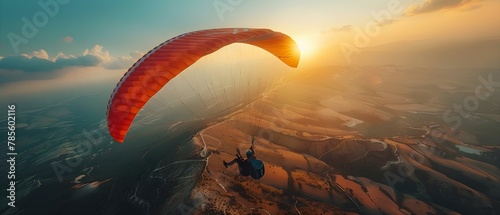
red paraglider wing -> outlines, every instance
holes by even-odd
[[[108,102],[107,113],[107,117],[108,129],[112,137],[119,142],[123,142],[126,134],[134,119],[139,111],[151,97],[157,93],[160,89],[172,79],[203,56],[207,55],[214,52],[223,47],[233,43],[244,43],[253,45],[266,50],[278,58],[290,67],[297,67],[299,61],[300,55],[297,45],[294,40],[285,34],[267,29],[258,29],[227,28],[223,29],[213,29],[197,31],[186,33],[170,39],[159,45],[147,53],[132,66],[121,79],[114,90]]]

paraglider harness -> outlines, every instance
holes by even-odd
[[[256,179],[260,179],[265,173],[265,167],[263,161],[261,160],[256,159],[254,155],[255,154],[253,149],[254,145],[254,137],[252,137],[252,145],[249,150],[252,154],[253,158],[249,160],[244,160],[242,156],[241,155],[239,149],[237,155],[238,159],[240,159],[242,163],[241,164],[243,165],[239,165],[240,174],[244,176],[246,176],[250,175],[252,178]]]

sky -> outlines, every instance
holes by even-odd
[[[194,30],[228,27],[268,28],[288,34],[297,41],[302,51],[302,65],[315,65],[339,58],[349,61],[352,55],[358,53],[362,48],[401,41],[475,39],[500,36],[500,19],[497,14],[500,9],[500,0],[403,0],[355,1],[341,0],[337,1],[325,0],[312,1],[296,0],[234,0],[176,1],[154,0],[141,1],[53,0],[1,0],[0,7],[0,94],[4,96],[63,87],[69,84],[89,84],[105,79],[116,83],[126,70],[145,53],[164,41],[177,35]]]

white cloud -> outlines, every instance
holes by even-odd
[[[104,68],[111,69],[121,69],[128,68],[134,63],[141,57],[145,54],[137,50],[135,51],[130,52],[129,56],[124,56],[112,58],[108,61],[106,61],[103,65]]]
[[[97,44],[90,48],[85,50],[79,55],[68,55],[62,52],[52,57],[43,49],[15,56],[0,57],[0,70],[4,73],[12,73],[13,75],[0,80],[1,83],[15,82],[25,80],[47,80],[57,78],[60,70],[70,67],[78,67],[82,68],[87,67],[99,67],[110,70],[123,70],[128,68],[137,61],[137,59],[143,56],[143,53],[138,51],[132,51],[126,56],[114,57],[110,55],[109,51],[105,50],[103,46]]]
[[[52,61],[56,62],[55,61],[60,58],[63,59],[69,59],[76,58],[76,56],[72,55],[67,55],[62,52],[59,52],[53,59],[52,57]]]
[[[28,54],[21,54],[21,56],[23,56],[29,59],[33,59],[31,58],[36,57],[42,59],[49,60],[49,56],[47,52],[43,49],[41,49],[37,51],[33,51],[32,53]]]
[[[137,51],[132,51],[130,54],[130,56],[134,59],[138,59],[142,57],[145,53],[143,53],[139,51],[135,50]]]
[[[103,48],[103,46],[96,44],[95,46],[90,49],[86,49],[82,54],[82,56],[88,56],[88,55],[97,57],[100,61],[102,63],[107,63],[111,61],[112,59],[108,51],[104,51]]]

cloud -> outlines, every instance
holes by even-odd
[[[63,38],[64,41],[69,43],[73,41],[73,37],[69,36],[67,36]]]
[[[128,68],[129,67],[135,62],[132,57],[128,56],[124,56],[126,57],[119,57],[107,62],[102,65],[104,68],[113,70],[120,69]]]
[[[65,58],[63,59],[72,58],[76,58],[76,56],[72,55],[67,55],[62,52],[60,52],[53,58],[53,62],[54,61],[59,58]]]
[[[45,50],[41,49],[43,50],[33,52],[32,54],[23,54],[19,56],[7,56],[0,60],[0,69],[7,70],[17,70],[29,73],[46,72],[51,72],[67,67],[75,66],[80,67],[97,66],[102,60],[98,56],[87,54],[89,55],[82,55],[74,58],[64,56],[64,53],[57,58],[53,59],[49,59],[49,57]]]
[[[137,59],[141,58],[145,53],[143,53],[139,51],[136,50],[136,51],[131,52],[130,55],[132,58]]]
[[[26,54],[22,54],[19,56],[7,56],[0,59],[0,69],[9,70],[18,70],[26,72],[49,72],[67,67],[75,66],[78,67],[101,66],[110,69],[122,69],[127,68],[135,62],[143,53],[136,51],[130,53],[131,56],[113,57],[100,45],[95,45],[92,48],[84,50],[81,55],[76,56],[72,55],[67,55],[61,52],[59,52],[56,56],[51,58],[46,51],[42,49]]]
[[[144,55],[144,53],[138,51],[134,51],[129,54],[129,56],[114,57],[110,56],[109,52],[108,51],[104,51],[102,46],[98,45],[95,45],[92,49],[88,49],[83,52],[82,55],[85,56],[97,56],[100,61],[100,65],[105,68],[114,70],[117,69],[125,69],[131,66],[138,59]]]
[[[338,27],[334,27],[328,30],[324,31],[322,31],[323,34],[330,33],[340,33],[344,32],[348,33],[353,31],[353,26],[351,25],[343,25],[345,26]]]
[[[417,4],[409,6],[405,12],[405,15],[415,15],[434,12],[443,10],[448,9],[457,8],[466,6],[469,7],[471,3],[472,4],[473,4],[478,2],[482,0],[426,0],[424,3],[419,5]],[[478,8],[479,6],[477,5],[473,8]]]
[[[107,63],[111,61],[112,61],[112,59],[108,51],[104,51],[103,46],[95,44],[93,48],[89,49],[86,49],[82,54],[82,56],[94,56],[98,58],[102,63]]]
[[[0,82],[1,83],[24,80],[31,80],[50,79],[57,75],[59,70],[70,67],[95,67],[95,66],[113,70],[121,69],[125,69],[131,66],[143,53],[136,51],[131,52],[129,56],[113,57],[100,45],[94,45],[92,48],[84,50],[81,54],[76,56],[72,55],[67,55],[61,52],[59,52],[56,56],[52,57],[43,49],[38,50],[31,53],[23,54],[16,56],[10,56],[0,57],[0,75],[7,77],[10,73],[12,78],[3,78]]]
[[[24,58],[32,59],[33,57],[37,58],[44,59],[48,60],[49,58],[48,54],[45,50],[41,49],[37,51],[34,51],[30,54],[22,54],[20,55],[26,57]]]

